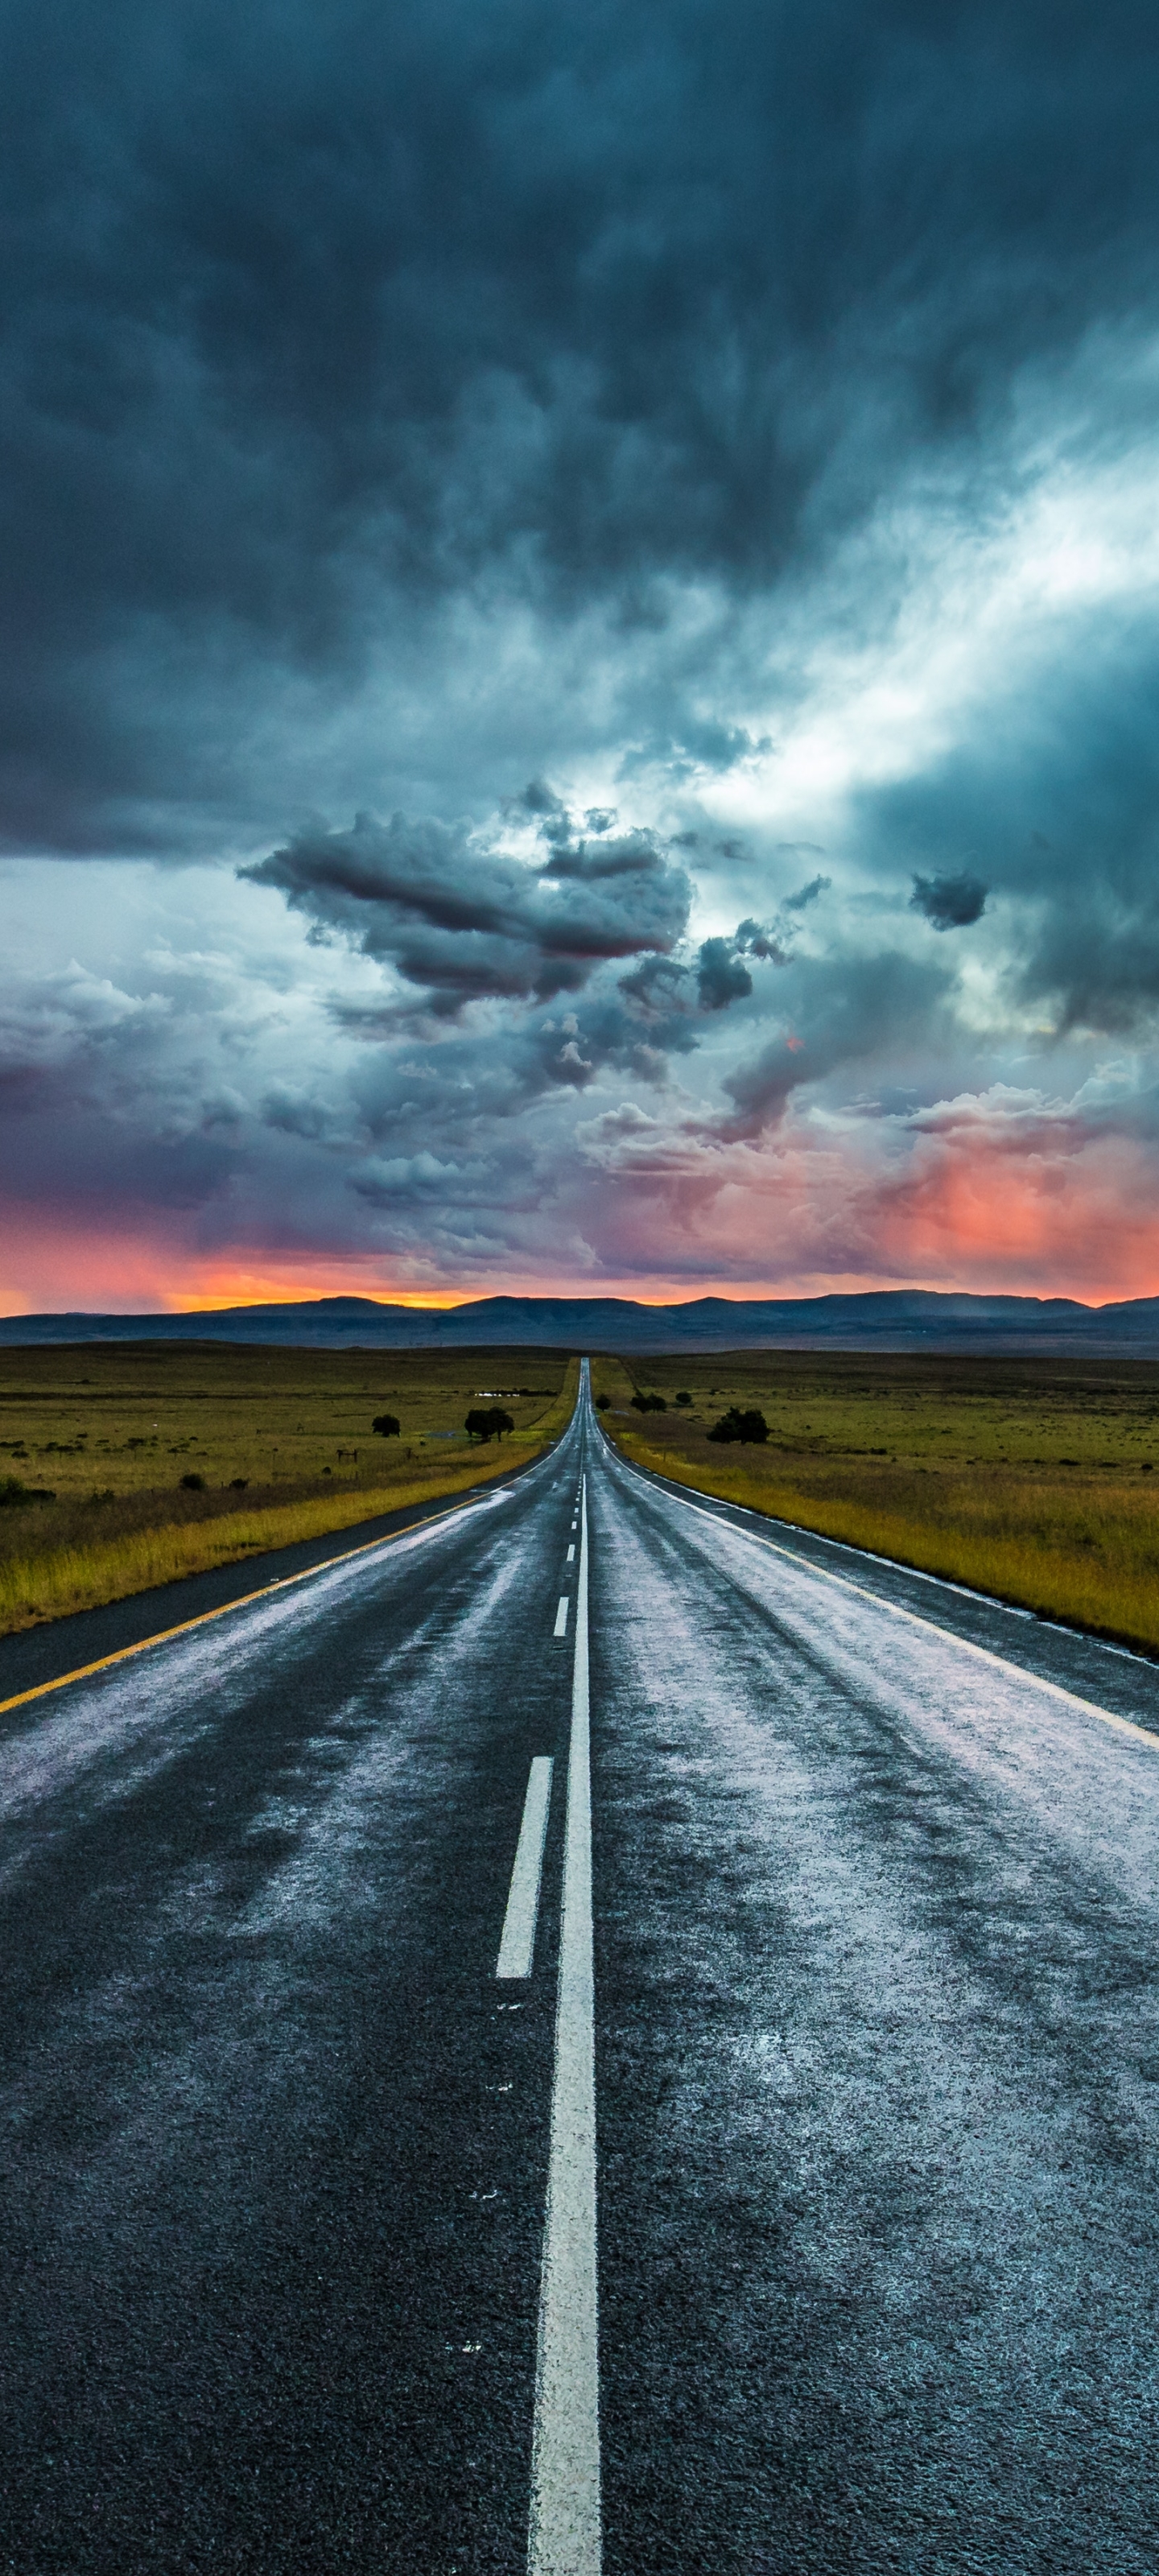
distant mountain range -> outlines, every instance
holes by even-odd
[[[491,1297],[444,1309],[418,1309],[356,1297],[230,1308],[207,1313],[116,1315],[76,1312],[0,1318],[0,1346],[103,1341],[187,1341],[348,1348],[528,1346],[644,1353],[751,1348],[800,1348],[1126,1354],[1159,1357],[1159,1298],[1139,1299],[1093,1308],[1072,1300],[900,1290],[799,1299],[733,1300],[712,1296],[662,1307],[614,1298]]]

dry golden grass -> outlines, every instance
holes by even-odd
[[[629,1410],[634,1379],[617,1363],[600,1363],[593,1372],[596,1392],[611,1397],[605,1423],[631,1456],[678,1481],[1156,1653],[1159,1649],[1159,1367],[1155,1363],[769,1353],[632,1364],[641,1388],[692,1395],[692,1407],[641,1418]],[[706,1438],[710,1425],[731,1404],[760,1407],[771,1427],[769,1447],[714,1445]]]
[[[329,1353],[125,1345],[0,1354],[0,1407],[7,1436],[0,1471],[37,1484],[48,1471],[58,1486],[55,1501],[5,1506],[0,1513],[0,1634],[117,1599],[157,1584],[329,1532],[508,1473],[537,1454],[567,1424],[575,1399],[579,1364],[558,1353]],[[464,1413],[483,1388],[509,1390],[521,1381],[530,1391],[506,1402],[517,1429],[500,1444],[472,1445],[461,1430]],[[374,1411],[395,1411],[410,1437],[382,1441],[369,1431]],[[224,1472],[262,1466],[266,1475],[237,1492]],[[185,1491],[177,1479],[190,1461],[205,1478],[205,1491]],[[269,1467],[284,1457],[288,1467],[275,1483]],[[93,1468],[109,1483],[93,1488]]]

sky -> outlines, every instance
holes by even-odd
[[[343,1292],[439,1303],[511,1290],[674,1298],[916,1286],[1107,1298],[1159,1294],[1159,34],[1153,9],[1119,0],[815,0],[328,2],[5,0],[0,9],[0,160],[5,288],[0,335],[0,1311],[167,1308]]]

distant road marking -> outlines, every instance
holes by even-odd
[[[575,1548],[574,1543],[568,1546],[566,1561],[570,1564],[574,1561],[575,1553]]]
[[[687,1500],[685,1496],[664,1488],[668,1499],[683,1503],[688,1510],[720,1527],[733,1528],[744,1539],[782,1557],[801,1570],[854,1595],[896,1619],[939,1636],[972,1657],[1074,1709],[1094,1717],[1112,1729],[1145,1744],[1154,1752],[1159,1752],[1159,1733],[1109,1710],[927,1618],[874,1593],[870,1589],[815,1563],[793,1550]],[[629,1472],[640,1476],[640,1470],[629,1466]]]
[[[557,1611],[553,1636],[558,1639],[565,1634],[567,1625],[568,1607],[568,1596],[560,1596]]]
[[[393,1532],[343,1551],[297,1573],[274,1580],[228,1602],[50,1680],[0,1701],[0,1715],[103,1671],[284,1589],[305,1582],[361,1555],[396,1543],[474,1506],[480,1497],[473,1491],[466,1498]]]
[[[600,2576],[602,2560],[600,2480],[595,2106],[587,1526],[585,1483],[577,1593],[555,2055],[533,2435],[528,2576]]]
[[[550,1757],[536,1757],[532,1759],[495,1974],[497,1979],[525,1979],[531,1977],[553,1765]]]

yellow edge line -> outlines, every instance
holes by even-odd
[[[1146,1744],[1153,1751],[1159,1751],[1159,1733],[1095,1704],[930,1620],[874,1594],[870,1589],[799,1556],[793,1550],[743,1527],[738,1534],[805,1569],[822,1581],[837,1585],[901,1620],[942,1637],[966,1653],[1088,1715],[1093,1715],[1111,1728]],[[685,1491],[678,1488],[671,1494],[691,1511],[720,1525],[719,1515],[689,1501]],[[632,1474],[652,1475],[619,1452],[622,1460]],[[741,1511],[748,1507],[725,1503],[726,1510]]]
[[[374,1549],[386,1546],[420,1528],[427,1527],[467,1506],[463,1499],[438,1512],[431,1513],[399,1530],[341,1552],[317,1565],[259,1587],[254,1591],[44,1683],[0,1701],[1,1715],[113,1666],[261,1599]]]

